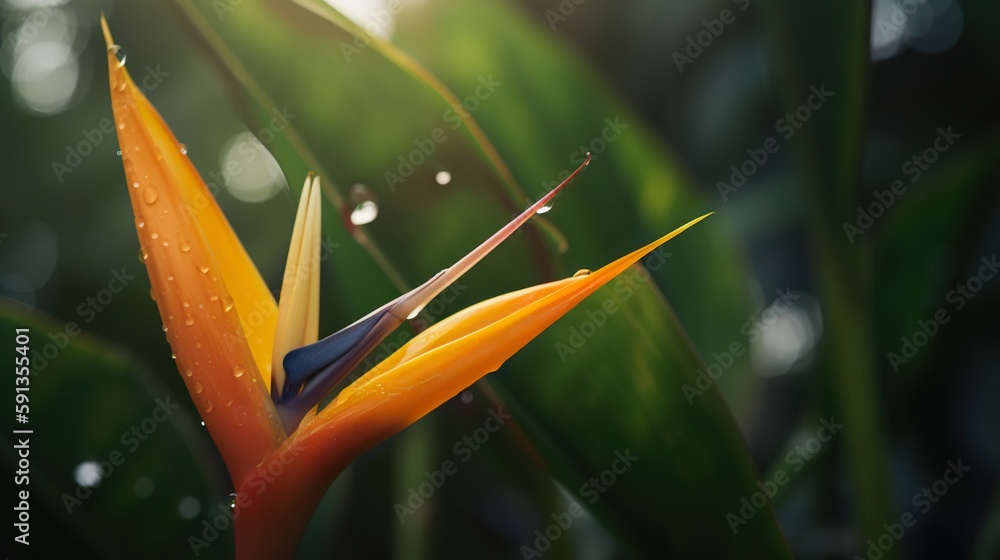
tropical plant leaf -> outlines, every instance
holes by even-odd
[[[29,422],[25,427],[31,429],[31,512],[47,519],[44,524],[33,525],[32,539],[63,541],[73,548],[72,557],[88,558],[186,557],[193,555],[188,536],[201,537],[202,521],[214,517],[228,490],[225,474],[212,459],[216,454],[205,430],[181,405],[188,397],[172,394],[138,361],[82,332],[76,322],[58,324],[22,308],[0,302],[0,325],[5,333],[13,333],[15,328],[29,328],[32,363]],[[232,553],[232,538],[221,538],[211,543],[207,557],[224,557]],[[4,464],[13,471],[15,460],[10,432],[4,438]],[[95,487],[80,486],[77,481],[94,477]],[[87,418],[88,422],[73,422],[74,418]],[[50,443],[58,436],[58,446]]]

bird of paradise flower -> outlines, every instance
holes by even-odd
[[[456,313],[419,333],[410,342],[339,392],[332,402],[320,410],[318,405],[381,341],[538,212],[587,165],[587,161],[567,179],[466,256],[419,287],[319,341],[320,178],[310,175],[305,181],[297,211],[278,305],[178,140],[129,76],[103,17],[113,110],[138,238],[165,333],[190,396],[222,456],[236,491],[233,515],[237,558],[292,558],[314,508],[335,477],[359,455],[418,420],[500,365],[581,301],[663,243],[708,216],[702,216],[598,270],[495,297]]]

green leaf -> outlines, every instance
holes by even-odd
[[[172,394],[132,357],[110,347],[82,331],[75,321],[59,324],[11,304],[0,302],[0,327],[8,339],[7,348],[13,349],[15,328],[30,328],[29,355],[32,359],[29,395],[29,422],[22,427],[34,430],[30,437],[30,490],[32,514],[46,519],[45,523],[33,524],[32,545],[50,553],[62,547],[72,548],[72,557],[127,558],[150,557],[186,557],[193,554],[187,537],[201,535],[202,521],[214,515],[227,494],[228,481],[215,460],[214,448],[203,427],[185,409],[187,398]],[[94,461],[103,477],[96,487],[82,487],[74,480],[77,467]],[[203,552],[208,558],[231,555],[232,537],[222,536]],[[190,520],[180,517],[180,502],[189,497],[198,501],[200,512]],[[4,464],[12,468],[16,463],[11,439],[21,435],[4,435]]]
[[[830,367],[822,370],[831,373],[837,412],[846,426],[844,441],[858,527],[863,538],[874,537],[883,531],[882,524],[891,519],[888,471],[884,433],[875,384],[877,370],[873,327],[866,312],[870,290],[867,280],[859,276],[857,264],[866,258],[847,242],[841,228],[844,217],[854,215],[861,177],[864,124],[863,115],[868,76],[870,3],[859,1],[835,4],[813,1],[769,0],[763,4],[782,101],[779,114],[802,112],[809,115],[787,140],[798,157],[798,171],[810,202],[809,225],[825,327],[824,344]],[[818,91],[825,89],[834,94],[817,108]],[[896,556],[892,549],[885,556]]]

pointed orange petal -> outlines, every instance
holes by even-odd
[[[331,404],[314,417],[305,419],[294,440],[296,445],[325,448],[320,454],[329,456],[331,461],[338,463],[343,460],[332,456],[342,454],[353,457],[417,420],[483,376],[498,369],[502,363],[585,298],[627,269],[652,250],[708,216],[705,215],[688,223],[656,241],[613,262],[593,273],[526,289],[482,302],[446,319],[422,332],[403,348],[343,391]]]
[[[277,324],[277,307],[273,296],[207,187],[171,131],[154,108],[140,91],[134,87],[124,67],[118,68],[116,63],[110,66],[113,100],[133,109],[133,116],[143,122],[146,139],[156,151],[157,160],[175,176],[176,189],[193,221],[200,227],[209,243],[218,265],[218,271],[236,308],[245,337],[250,346],[258,370],[266,387],[270,387],[271,356]],[[106,24],[102,23],[108,48],[114,45]]]
[[[114,45],[105,21],[101,18],[106,40],[113,110],[137,232],[164,329],[189,392],[235,480],[239,480],[285,437],[233,303],[239,297],[253,311],[253,302],[274,305],[269,292],[258,293],[243,276],[260,277],[209,195],[204,206],[197,205],[198,194],[208,194],[205,186],[161,117],[136,87],[122,63],[115,58],[118,47]]]

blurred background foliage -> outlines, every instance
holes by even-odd
[[[706,211],[718,214],[664,247],[647,283],[639,270],[591,298],[488,378],[361,459],[333,485],[310,526],[300,558],[518,558],[573,500],[588,511],[541,553],[550,558],[687,557],[908,558],[997,557],[1000,522],[998,427],[997,285],[986,277],[998,243],[998,7],[987,0],[881,0],[832,4],[815,1],[486,0],[339,1],[179,0],[175,3],[3,0],[3,181],[0,214],[0,324],[33,328],[33,487],[37,550],[76,557],[192,557],[188,539],[228,506],[229,483],[177,376],[150,300],[113,131],[98,18],[103,9],[134,77],[182,141],[273,290],[279,288],[296,194],[307,169],[322,173],[326,195],[322,330],[330,333],[449,264],[595,152],[593,164],[547,213],[461,280],[457,288],[379,350],[388,354],[418,328],[486,297],[602,265]],[[398,507],[446,460],[458,461],[458,472],[401,523]],[[640,459],[592,503],[579,489],[627,448]],[[135,449],[125,435],[169,396],[182,407]],[[916,498],[958,460],[972,469],[925,510]],[[464,445],[501,402],[513,419],[474,450]],[[778,484],[777,494],[733,534],[731,518],[759,489]],[[201,557],[230,557],[231,533],[223,531]],[[812,449],[824,420],[845,425],[830,441]],[[909,512],[917,522],[896,538],[889,530]],[[117,449],[125,458],[111,473],[100,468]],[[15,464],[10,445],[3,445],[5,470]],[[605,301],[620,309],[598,320]],[[942,308],[948,322],[929,323]]]

